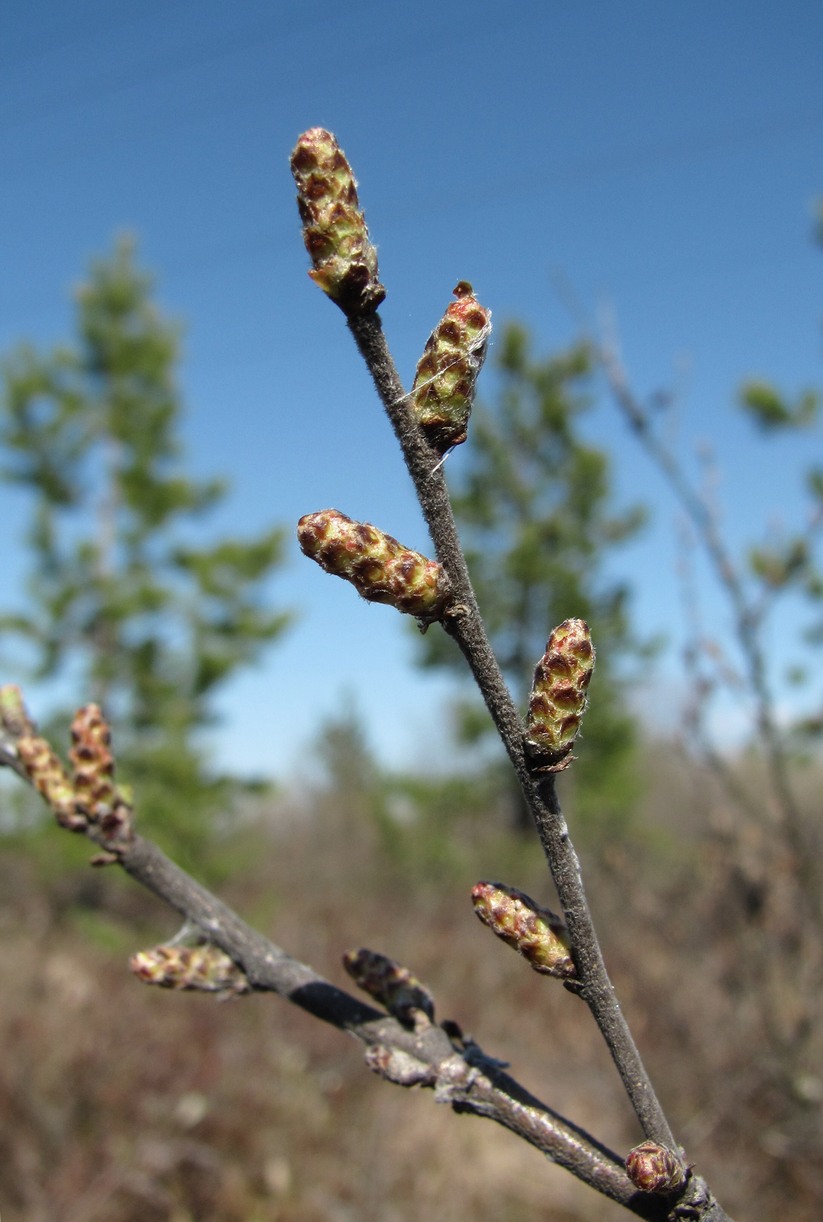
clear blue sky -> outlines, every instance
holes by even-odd
[[[388,295],[381,315],[406,380],[457,279],[469,279],[497,319],[523,318],[546,351],[571,339],[577,328],[555,286],[559,273],[590,312],[608,299],[618,316],[626,361],[639,391],[678,384],[683,453],[708,438],[721,454],[720,495],[730,538],[737,543],[799,512],[798,478],[820,436],[774,446],[753,439],[733,410],[733,390],[743,376],[761,373],[791,390],[821,381],[822,258],[811,242],[813,205],[823,194],[823,4],[805,0],[782,6],[760,0],[666,4],[653,0],[501,4],[483,0],[393,5],[375,0],[221,3],[6,0],[0,15],[0,350],[24,337],[46,346],[70,335],[70,288],[123,228],[139,235],[141,261],[157,273],[160,304],[185,322],[185,438],[194,470],[231,478],[234,492],[218,523],[223,531],[255,531],[329,505],[379,524],[412,546],[428,545],[395,444],[338,313],[308,281],[287,157],[300,131],[317,124],[334,130],[355,168]],[[441,750],[444,681],[412,671],[408,631],[391,609],[370,606],[300,556],[295,547],[271,594],[303,616],[287,641],[225,694],[219,751],[228,764],[279,773],[290,767],[322,718],[353,692],[377,747],[394,762],[427,758]],[[676,643],[681,619],[675,581],[673,512],[659,482],[605,400],[592,419],[592,433],[616,450],[618,488],[651,503],[655,522],[626,560],[637,580],[636,606],[647,631],[665,630]],[[0,488],[0,597],[8,605],[22,572],[21,501]],[[673,658],[662,658],[655,698],[662,719],[678,690]]]

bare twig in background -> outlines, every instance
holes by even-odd
[[[733,614],[736,640],[746,666],[747,683],[754,699],[756,728],[768,769],[775,810],[801,869],[805,854],[802,819],[790,780],[786,755],[774,714],[775,703],[769,684],[764,648],[757,630],[762,618],[761,605],[748,597],[739,571],[722,537],[716,515],[707,501],[689,482],[677,457],[655,432],[648,413],[632,389],[620,357],[616,339],[611,335],[597,344],[597,352],[614,399],[640,443],[665,477],[696,533],[712,565],[719,585],[725,592]]]
[[[680,456],[663,441],[650,415],[630,385],[613,332],[595,346],[613,398],[639,442],[668,483],[730,609],[732,625],[726,639],[742,660],[741,673],[732,672],[721,641],[708,642],[700,627],[695,585],[684,572],[684,597],[689,635],[684,658],[693,683],[690,729],[697,752],[717,776],[730,803],[720,810],[713,829],[713,858],[718,878],[711,919],[735,941],[735,954],[727,958],[719,982],[731,1002],[742,994],[750,998],[747,1019],[750,1045],[761,1048],[752,1096],[772,1094],[785,1127],[798,1130],[814,1145],[815,1124],[803,1094],[803,1083],[813,1081],[821,1055],[819,1001],[823,980],[823,893],[815,844],[816,824],[801,808],[792,782],[793,757],[790,742],[781,732],[768,669],[771,642],[766,618],[786,582],[748,584],[725,542],[711,498],[690,481]],[[753,741],[763,762],[729,763],[706,723],[709,699],[719,685],[747,696],[753,709]],[[799,536],[800,550],[811,549],[822,524],[819,504]],[[708,676],[699,661],[710,659],[713,674]],[[787,1143],[783,1154],[790,1168],[792,1147]],[[793,621],[784,614],[783,627]]]

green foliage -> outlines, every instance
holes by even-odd
[[[767,587],[773,590],[781,589],[808,572],[811,561],[809,542],[806,538],[798,536],[787,540],[778,547],[757,547],[750,549],[749,562],[752,573]]]
[[[823,521],[823,469],[818,462],[810,465],[805,476],[806,489],[811,503],[805,523],[801,527],[765,544],[749,548],[748,571],[759,585],[760,617],[778,595],[790,592],[801,594],[814,609],[816,619],[804,631],[796,633],[797,640],[802,643],[799,661],[790,665],[784,682],[801,685],[813,674],[809,656],[823,640],[823,620],[819,616],[819,607],[823,600],[823,575],[820,564],[819,540]],[[738,392],[739,405],[757,429],[764,435],[784,434],[790,431],[810,430],[820,423],[821,393],[815,389],[807,389],[791,398],[770,382],[760,379],[747,379]],[[823,704],[819,709],[796,720],[790,728],[794,745],[823,737]],[[818,245],[823,245],[823,205],[818,204],[816,235]]]
[[[745,382],[740,391],[740,404],[758,428],[765,432],[772,432],[782,429],[807,427],[815,422],[819,413],[820,401],[818,393],[811,390],[803,391],[793,404],[779,393],[773,385],[764,381],[752,379]]]
[[[524,706],[534,670],[551,629],[571,615],[589,621],[598,655],[579,753],[587,762],[573,772],[577,814],[598,822],[624,819],[634,796],[630,763],[635,733],[619,683],[619,668],[637,648],[627,620],[628,587],[603,577],[603,560],[612,547],[632,537],[644,522],[644,511],[636,505],[618,514],[613,511],[608,454],[583,440],[580,422],[590,404],[586,394],[592,367],[591,355],[584,344],[547,358],[534,357],[526,329],[510,323],[498,339],[496,360],[501,390],[493,407],[475,409],[453,502],[481,610],[504,673]],[[458,666],[460,659],[445,634],[428,633],[423,639],[423,661],[425,665]],[[461,716],[464,738],[476,737],[490,723],[472,704]]]
[[[214,775],[198,743],[198,732],[211,720],[213,695],[237,668],[250,662],[285,629],[289,616],[266,605],[265,583],[282,558],[283,532],[275,528],[254,539],[226,539],[202,548],[190,543],[195,525],[226,494],[223,482],[191,480],[183,471],[177,428],[182,407],[174,373],[179,357],[179,329],[160,314],[151,299],[152,280],[135,267],[133,243],[123,239],[109,258],[94,262],[87,282],[76,293],[76,342],[43,354],[23,345],[5,360],[0,440],[3,477],[28,492],[32,513],[26,538],[31,562],[26,609],[0,617],[2,635],[27,641],[35,679],[70,671],[81,701],[98,701],[112,722],[120,776],[135,786],[141,822],[189,863],[207,837],[210,816],[228,799],[233,781]]]

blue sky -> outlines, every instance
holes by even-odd
[[[800,514],[799,480],[821,437],[767,444],[751,435],[732,405],[741,378],[762,373],[791,391],[821,381],[822,258],[811,240],[813,208],[823,194],[823,5],[805,0],[783,7],[760,0],[560,4],[327,2],[74,2],[7,0],[0,15],[0,351],[24,337],[45,347],[71,334],[70,288],[124,228],[139,235],[141,262],[156,272],[161,306],[185,322],[185,442],[195,472],[229,476],[234,490],[216,525],[222,531],[256,531],[329,505],[376,523],[423,551],[428,544],[396,447],[338,313],[310,283],[299,233],[287,157],[300,131],[317,124],[334,130],[355,168],[389,298],[380,312],[402,374],[407,379],[457,280],[469,278],[497,321],[521,317],[546,352],[571,340],[578,327],[556,286],[560,277],[592,316],[607,302],[617,315],[626,364],[640,393],[677,386],[681,453],[708,439],[718,454],[724,526],[734,546]],[[354,696],[377,748],[393,763],[446,758],[440,709],[448,683],[413,670],[409,632],[392,610],[368,605],[300,556],[294,544],[288,568],[272,583],[272,600],[292,605],[302,618],[287,640],[225,693],[217,752],[231,766],[281,773],[292,768],[322,719]],[[663,487],[605,399],[591,417],[591,435],[614,450],[619,492],[648,501],[654,516],[648,532],[622,561],[636,581],[635,607],[646,631],[666,631],[674,647],[683,624],[675,576],[674,512]],[[0,597],[7,606],[23,578],[22,502],[0,488]],[[673,650],[662,657],[652,699],[656,722],[673,715],[679,686]],[[722,609],[706,589],[706,614],[722,630]],[[489,364],[480,389],[494,390]]]

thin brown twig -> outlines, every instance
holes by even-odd
[[[563,276],[556,276],[556,286],[579,325],[603,371],[612,397],[641,445],[669,483],[696,532],[731,605],[737,638],[746,666],[749,686],[755,701],[755,725],[767,766],[774,803],[804,884],[805,901],[817,919],[821,911],[814,879],[809,875],[802,817],[789,777],[788,761],[774,715],[774,704],[768,681],[766,659],[757,633],[773,601],[766,592],[759,600],[748,598],[739,573],[720,533],[717,518],[706,499],[693,489],[670,446],[653,429],[649,415],[632,388],[621,357],[613,321],[608,317],[602,326],[594,327],[575,293]],[[816,508],[802,537],[811,544],[823,527],[823,506]],[[710,754],[706,762],[714,764]]]
[[[760,610],[747,598],[742,580],[722,537],[716,518],[701,495],[693,489],[676,457],[652,429],[648,415],[632,390],[615,344],[602,341],[595,346],[612,395],[639,441],[665,477],[696,531],[732,609],[736,638],[745,663],[748,682],[755,704],[755,724],[767,764],[776,810],[800,868],[805,858],[805,844],[801,814],[791,786],[786,756],[774,716],[774,702],[769,686],[765,656],[756,630]]]

